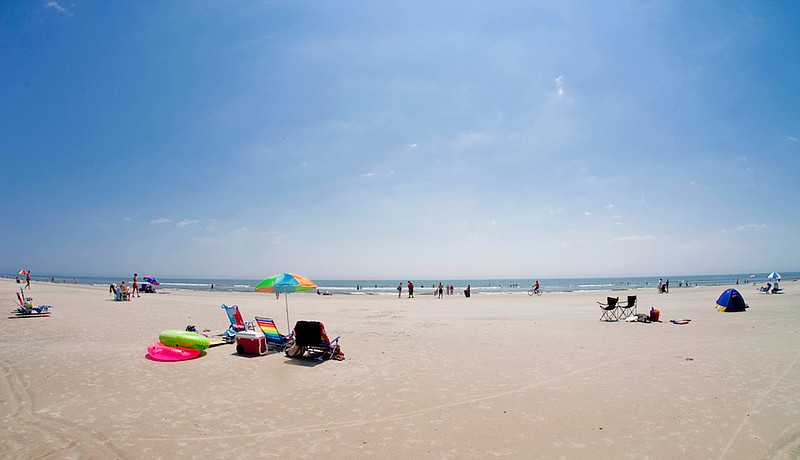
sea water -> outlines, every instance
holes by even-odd
[[[766,284],[768,273],[746,274],[694,275],[631,277],[571,278],[539,278],[540,289],[545,292],[595,291],[599,292],[646,289],[655,289],[660,278],[669,279],[671,290],[699,286],[734,286],[737,282],[741,285]],[[461,294],[469,283],[473,294],[497,295],[502,294],[525,294],[535,282],[534,278],[516,279],[444,279],[411,279],[415,286],[415,295],[432,294],[440,282],[445,286],[453,285],[457,294]],[[312,278],[320,291],[340,295],[397,295],[397,284],[402,283],[403,294],[407,296],[407,283],[410,279],[395,279],[371,280],[365,279],[329,280]],[[156,290],[187,290],[210,291],[212,283],[215,291],[251,292],[262,279],[187,278],[158,277],[160,286]],[[104,277],[62,276],[33,276],[33,281],[83,284],[106,286],[124,281],[128,284],[132,284],[132,277]],[[780,274],[785,282],[800,279],[800,272],[786,272]],[[2,277],[14,279],[17,275],[7,274]],[[140,285],[145,282],[140,279]]]

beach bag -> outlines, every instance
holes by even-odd
[[[637,320],[638,322],[649,323],[651,322],[649,316],[644,314],[637,314]]]
[[[659,321],[660,314],[660,310],[651,307],[650,314],[650,321],[657,322]]]

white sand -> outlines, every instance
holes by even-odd
[[[146,360],[147,344],[157,340],[160,330],[193,325],[220,333],[228,324],[220,304],[238,304],[247,320],[256,315],[273,316],[282,332],[287,333],[283,301],[270,294],[174,291],[168,294],[146,294],[130,302],[114,302],[104,288],[34,282],[31,292],[36,303],[54,305],[52,318],[2,319],[0,339],[0,451],[4,458],[233,458],[283,456],[303,458],[488,458],[799,458],[800,450],[800,284],[782,283],[785,295],[758,295],[751,286],[738,286],[751,307],[746,313],[719,313],[713,306],[724,287],[674,289],[667,296],[639,290],[640,312],[659,306],[664,323],[600,323],[597,302],[610,293],[548,293],[538,298],[525,295],[482,295],[445,297],[342,296],[290,295],[291,322],[302,319],[323,321],[332,337],[340,335],[346,361],[295,361],[276,353],[254,358],[237,356],[232,344],[214,348],[196,360],[174,363]],[[0,297],[11,311],[17,283],[0,279]],[[692,318],[684,327],[668,323],[669,318]]]

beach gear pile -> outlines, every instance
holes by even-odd
[[[14,315],[7,318],[19,318],[42,317],[49,317],[51,306],[49,305],[34,305],[32,297],[25,297],[24,292],[20,287],[20,293],[16,294],[19,306],[12,312]]]
[[[175,361],[182,361],[197,358],[209,347],[210,343],[208,337],[193,331],[177,330],[164,330],[159,335],[159,341],[151,343],[148,347],[148,357],[153,360],[170,362]]]

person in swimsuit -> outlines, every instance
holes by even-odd
[[[140,297],[139,293],[139,289],[137,281],[138,274],[134,272],[133,280],[131,296],[135,295],[134,294],[138,297]]]

